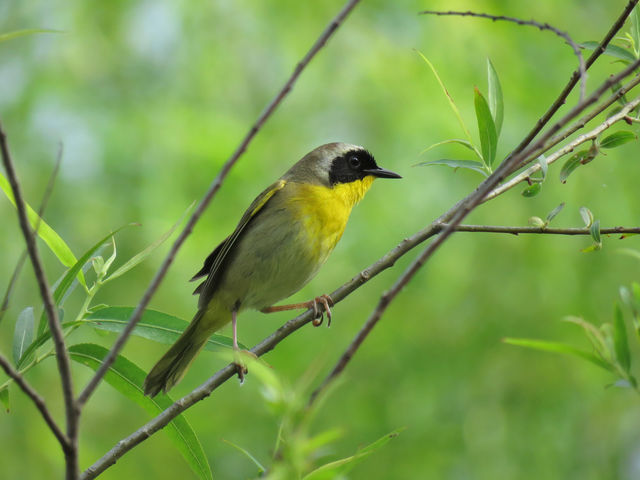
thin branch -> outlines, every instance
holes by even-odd
[[[547,165],[554,163],[565,155],[571,152],[578,146],[588,141],[596,138],[603,132],[619,121],[624,120],[628,113],[640,104],[640,97],[637,97],[626,105],[616,114],[610,117],[597,127],[586,133],[576,138],[559,150],[545,158]],[[510,189],[522,182],[527,181],[530,177],[541,169],[540,164],[536,163],[509,180],[492,190],[486,197],[484,201],[490,200]]]
[[[354,7],[358,4],[360,0],[349,0],[338,14],[334,17],[303,58],[296,66],[292,74],[283,87],[261,114],[244,138],[236,150],[226,162],[200,202],[181,233],[172,246],[168,254],[130,318],[126,327],[119,336],[101,365],[79,396],[78,401],[80,406],[84,405],[114,361],[140,319],[146,307],[162,281],[181,246],[222,184],[231,169],[244,152],[253,138],[291,90],[301,73],[339,27]]]
[[[67,435],[70,441],[64,446],[66,465],[66,476],[68,480],[75,480],[78,474],[77,453],[77,438],[78,416],[74,397],[69,356],[65,345],[64,336],[52,296],[38,251],[35,236],[29,224],[25,203],[10,154],[5,133],[0,123],[0,148],[3,162],[14,197],[20,225],[34,270],[47,317],[56,353],[57,366],[60,374],[65,406]]]
[[[578,60],[579,65],[578,69],[580,81],[580,93],[579,102],[584,99],[586,91],[586,69],[583,57],[579,47],[568,34],[554,27],[547,23],[541,23],[534,20],[523,20],[518,18],[505,16],[500,16],[483,13],[479,13],[471,11],[437,11],[427,10],[418,13],[422,15],[451,16],[457,16],[481,18],[489,19],[493,21],[505,21],[515,23],[522,26],[531,26],[543,30],[547,30],[564,39],[572,48]]]
[[[516,235],[523,234],[532,234],[565,235],[572,236],[583,235],[587,236],[592,234],[589,228],[564,228],[542,227],[524,227],[480,225],[461,225],[454,226],[455,231],[460,232],[485,233],[500,233]],[[619,227],[601,228],[599,233],[608,235],[621,234],[640,234],[640,227],[627,227],[617,226]],[[438,227],[440,231],[448,227],[448,224],[440,224]]]
[[[555,113],[565,104],[566,100],[578,81],[581,77],[580,72],[575,70],[563,90],[549,108],[536,123],[532,129],[511,153],[506,157],[509,158],[523,151],[548,123]],[[586,69],[588,70],[604,51],[611,41],[620,30],[638,2],[640,0],[630,0],[598,46],[592,53],[586,62]]]
[[[10,378],[12,378],[15,382],[32,401],[55,436],[58,440],[64,450],[69,448],[69,440],[54,420],[44,400],[18,371],[14,370],[7,359],[0,354],[0,366]]]
[[[597,89],[589,96],[575,106],[532,145],[521,152],[504,160],[496,170],[477,187],[475,191],[452,207],[438,219],[437,224],[447,223],[440,233],[421,253],[398,278],[389,290],[382,295],[377,305],[356,336],[340,358],[332,370],[317,389],[311,394],[310,403],[314,401],[318,394],[340,375],[360,346],[382,317],[389,305],[416,274],[426,262],[448,238],[467,215],[477,206],[482,203],[488,194],[515,169],[531,159],[544,149],[547,141],[566,124],[599,99],[602,94],[611,86],[632,73],[640,64],[639,59],[616,75],[610,77]]]

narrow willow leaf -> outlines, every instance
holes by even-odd
[[[529,186],[522,191],[522,195],[525,197],[531,197],[535,196],[540,192],[541,188],[541,183],[533,183],[533,184]]]
[[[423,154],[431,150],[436,147],[447,144],[452,144],[452,143],[461,145],[465,147],[474,152],[479,159],[483,158],[477,148],[473,144],[466,140],[460,139],[450,139],[448,140],[442,141],[429,146],[419,154]]]
[[[418,53],[423,60],[429,67],[436,78],[449,103],[450,106],[458,120],[462,128],[469,143],[473,143],[471,135],[465,124],[459,111],[455,103],[449,93],[440,77],[432,63],[422,53],[418,51]]]
[[[152,398],[144,395],[142,386],[146,375],[144,371],[123,356],[119,355],[104,376],[105,381],[126,397],[136,403],[151,415],[156,416],[174,403],[172,399],[166,394],[160,394]],[[165,431],[199,479],[204,480],[212,480],[212,474],[207,458],[195,433],[183,415],[179,415],[166,426]],[[101,346],[93,344],[77,344],[69,347],[69,354],[73,360],[90,368],[95,371],[101,366],[109,351]]]
[[[565,202],[563,202],[560,204],[551,211],[547,216],[546,221],[547,219],[547,224],[551,222],[563,209],[565,205]]]
[[[134,256],[119,268],[105,280],[105,282],[110,281],[122,275],[130,270],[146,259],[154,251],[169,238],[169,237],[182,222],[187,214],[195,204],[193,202],[182,215],[178,221],[160,237],[145,249]],[[115,243],[114,245],[114,254],[115,252]]]
[[[547,178],[546,177],[548,172],[548,163],[546,158],[544,155],[540,155],[537,160],[540,166],[543,180]]]
[[[0,43],[6,41],[17,38],[34,34],[43,33],[64,33],[58,30],[44,29],[22,29],[24,30],[19,30],[5,33],[0,35]]]
[[[610,149],[615,148],[629,142],[637,140],[636,134],[630,131],[618,131],[606,137],[600,141],[600,147]]]
[[[33,307],[28,307],[20,312],[15,326],[13,344],[13,354],[14,364],[18,364],[22,358],[26,351],[33,341],[34,337],[34,323],[35,325],[34,311]]]
[[[602,248],[602,244],[596,244],[598,243],[590,245],[589,246],[581,250],[582,253],[587,253],[601,250]]]
[[[635,56],[629,51],[627,49],[614,45],[609,44],[605,49],[604,54],[624,61],[625,64],[631,63],[636,60]],[[591,41],[587,42],[579,43],[579,46],[588,50],[594,50],[599,47],[599,42]]]
[[[480,140],[482,153],[485,164],[490,168],[496,156],[497,142],[497,138],[496,127],[488,105],[477,86],[474,90],[474,103]]]
[[[638,6],[636,5],[632,11],[630,15],[630,33],[634,44],[633,47],[636,53],[636,58],[640,49],[640,26]]]
[[[495,123],[496,135],[499,138],[501,131],[503,120],[503,112],[504,108],[503,101],[503,95],[501,85],[496,71],[490,59],[487,59],[488,81],[488,104]]]
[[[354,455],[335,461],[323,465],[306,475],[302,480],[329,480],[337,478],[342,478],[346,474],[354,467],[368,456],[386,445],[390,441],[396,438],[403,429],[398,429],[384,436],[372,443],[357,451]]]
[[[38,226],[37,234],[45,243],[63,265],[69,267],[76,263],[76,259],[71,250],[61,237],[27,204],[25,204],[28,219],[31,226],[34,230]],[[15,206],[15,200],[8,180],[0,173],[0,187],[3,191],[11,203]],[[79,280],[83,285],[87,285],[81,271],[78,275]]]
[[[590,233],[593,239],[596,244],[601,244],[600,226],[600,222],[599,220],[595,220],[591,226],[590,229]]]
[[[502,342],[509,344],[528,348],[536,350],[570,355],[578,357],[588,361],[608,371],[613,371],[613,367],[592,353],[563,343],[545,341],[529,339],[515,338],[504,338]]]
[[[440,159],[438,160],[421,162],[416,166],[427,166],[436,165],[447,166],[455,170],[459,168],[467,169],[475,171],[487,176],[486,170],[483,164],[479,162],[466,160]]]
[[[145,310],[141,319],[132,332],[134,335],[164,344],[173,344],[190,323],[175,316],[152,310]],[[135,307],[106,307],[93,312],[86,317],[84,321],[94,328],[101,330],[119,333],[126,327]],[[221,335],[213,334],[205,345],[205,349],[212,351],[219,351],[221,347],[232,347],[232,339]],[[246,349],[247,347],[239,344],[240,348]]]
[[[94,253],[114,235],[123,229],[134,224],[129,224],[121,227],[110,233],[101,239],[88,250],[82,256],[67,272],[54,291],[53,297],[56,305],[60,304],[66,292],[72,284],[75,277],[81,271],[83,267],[91,258]],[[38,337],[47,329],[47,320],[45,312],[43,312],[40,319],[38,330]]]
[[[242,453],[257,467],[259,476],[260,475],[267,471],[264,466],[258,461],[256,457],[249,452],[249,451],[230,441],[225,439],[221,440],[226,443]]]
[[[579,317],[571,316],[563,317],[563,321],[574,324],[582,328],[587,337],[595,350],[603,357],[607,354],[607,343],[600,329],[599,329],[589,322]]]
[[[618,362],[623,368],[625,372],[630,373],[631,359],[626,329],[621,308],[616,301],[614,308],[614,330],[613,335],[616,358]]]
[[[3,406],[5,411],[8,413],[10,410],[10,401],[9,394],[8,385],[0,389],[0,402]]]
[[[585,228],[590,228],[592,225],[594,221],[594,217],[592,213],[588,208],[583,206],[579,210],[579,212],[585,224]]]
[[[564,164],[561,169],[560,174],[560,179],[561,183],[566,183],[567,179],[576,168],[582,164],[584,159],[589,155],[589,150],[582,150],[571,156]]]

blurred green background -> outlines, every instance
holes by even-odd
[[[339,427],[345,432],[330,452],[336,459],[398,427],[408,427],[396,440],[357,467],[349,478],[496,479],[631,479],[640,477],[640,399],[630,390],[604,389],[612,378],[583,361],[503,345],[504,336],[556,339],[589,348],[578,328],[560,321],[564,315],[578,315],[595,322],[610,321],[619,286],[640,280],[639,262],[618,253],[620,247],[640,249],[639,239],[605,238],[602,252],[580,253],[591,241],[587,238],[461,234],[455,235],[407,286],[348,367],[343,382],[317,416],[318,428]],[[65,146],[61,170],[45,218],[79,255],[112,229],[133,221],[143,225],[118,234],[118,265],[161,236],[203,192],[250,126],[343,2],[162,0],[94,2],[75,0],[0,1],[0,33],[33,27],[62,30],[0,43],[0,114],[28,200],[37,206],[61,143]],[[363,1],[304,73],[296,87],[253,142],[190,237],[151,304],[153,308],[190,320],[196,305],[188,279],[201,267],[202,260],[231,230],[253,197],[310,149],[332,140],[366,145],[381,165],[404,175],[403,181],[378,181],[354,212],[342,241],[318,276],[291,299],[298,302],[335,289],[467,194],[481,180],[478,174],[439,167],[413,168],[416,162],[441,158],[470,158],[455,145],[419,155],[429,144],[463,135],[435,80],[414,49],[420,50],[434,63],[474,135],[473,85],[486,92],[486,58],[490,57],[501,78],[505,99],[505,119],[498,156],[515,146],[561,90],[577,62],[569,47],[551,33],[477,19],[416,16],[421,9],[471,9],[549,22],[571,34],[576,41],[600,40],[627,2],[598,0],[518,2],[478,0],[384,1]],[[582,226],[578,208],[587,205],[604,226],[640,224],[638,144],[633,142],[578,170],[564,186],[557,180],[558,164],[536,198],[523,198],[519,187],[473,212],[467,223],[525,225],[532,214],[543,217],[562,201],[567,203],[555,226]],[[258,382],[249,377],[242,387],[233,379],[186,414],[199,435],[217,478],[252,478],[255,466],[221,439],[234,441],[268,464],[279,423],[264,405]],[[319,383],[363,323],[379,298],[417,253],[412,253],[335,307],[331,329],[304,327],[265,358],[276,372],[293,385],[314,364],[320,369]],[[12,413],[0,413],[0,478],[60,478],[63,467],[60,449],[30,403],[12,386]],[[90,401],[81,421],[81,467],[86,468],[117,441],[149,420],[145,412],[103,383]],[[192,472],[162,432],[123,457],[100,478],[192,478]],[[135,305],[161,261],[166,245],[147,262],[101,291],[95,303]],[[0,197],[0,287],[4,290],[23,245],[12,206]],[[26,266],[13,296],[11,308],[0,327],[0,350],[10,353],[15,319],[24,306],[40,306],[30,265]],[[252,346],[293,315],[246,312],[239,321],[241,342]],[[43,393],[59,419],[63,412],[55,362],[50,359],[27,376]],[[132,337],[122,353],[146,370],[150,368],[167,346]],[[205,351],[172,395],[186,394],[224,363]],[[591,90],[618,66],[605,56],[588,74]],[[70,340],[109,344],[116,338],[85,330],[75,332]],[[41,243],[48,275],[53,282],[65,270]],[[89,378],[89,370],[73,364],[77,389]],[[71,319],[82,299],[77,292],[65,306]]]

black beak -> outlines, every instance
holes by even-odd
[[[375,167],[377,168],[367,169],[362,172],[375,177],[382,178],[403,178],[399,174],[379,167]]]

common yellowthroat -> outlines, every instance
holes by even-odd
[[[206,259],[202,268],[191,280],[207,277],[196,289],[194,294],[199,294],[198,310],[190,324],[176,342],[156,364],[145,379],[144,390],[146,395],[154,396],[162,390],[166,392],[179,382],[198,353],[212,334],[231,321],[233,328],[233,346],[237,350],[236,316],[238,312],[247,309],[256,309],[266,312],[305,307],[315,309],[317,301],[322,302],[329,317],[331,300],[326,295],[302,304],[273,307],[275,303],[295,293],[314,277],[342,236],[352,208],[362,199],[375,178],[402,178],[397,174],[379,167],[370,153],[362,147],[343,143],[329,143],[314,149],[295,164],[279,179],[260,194],[246,210],[236,228]]]

